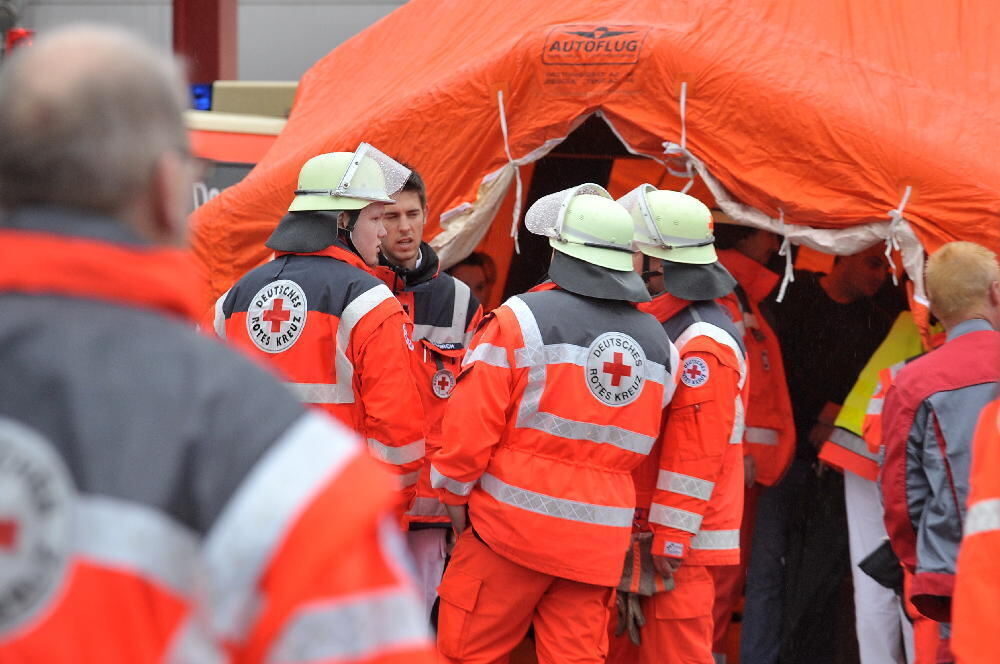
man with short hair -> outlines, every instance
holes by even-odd
[[[312,404],[332,414],[367,440],[370,453],[398,476],[402,493],[400,507],[405,512],[413,498],[425,451],[423,408],[410,372],[399,368],[408,366],[413,343],[409,336],[409,320],[391,291],[373,273],[386,232],[382,220],[384,207],[409,176],[409,170],[364,142],[355,152],[336,152],[315,156],[302,166],[294,200],[265,245],[276,252],[273,260],[250,271],[216,301],[215,332],[257,359],[276,366],[303,403]]]
[[[388,516],[394,493],[390,478],[370,460],[351,434],[321,413],[308,412],[265,372],[194,330],[198,291],[188,254],[163,246],[183,244],[192,172],[181,114],[186,102],[180,72],[173,60],[117,29],[78,26],[53,32],[7,59],[0,71],[0,401],[0,662],[98,663],[316,661],[431,661],[426,628],[398,555],[401,543]]]
[[[885,507],[885,524],[893,548],[906,569],[913,574],[908,595],[919,612],[942,624],[938,662],[952,661],[949,645],[952,596],[956,563],[968,498],[972,439],[979,414],[996,395],[1000,374],[1000,272],[995,253],[971,242],[952,242],[938,249],[927,261],[926,284],[932,313],[940,320],[947,334],[945,344],[901,368],[886,397],[883,412],[883,441],[887,450],[880,480]]]
[[[383,220],[386,232],[381,244],[381,264],[376,273],[390,288],[414,323],[412,339],[415,346],[412,361],[415,382],[421,397],[427,425],[427,448],[429,456],[437,449],[443,415],[472,335],[482,316],[482,307],[465,283],[441,271],[437,254],[422,238],[427,209],[426,188],[419,174],[413,169],[400,191],[392,195],[394,202],[386,205]],[[424,465],[417,485],[415,501],[406,514],[408,543],[414,558],[427,613],[431,613],[447,554],[447,537],[450,525],[446,510],[431,487],[429,465]]]

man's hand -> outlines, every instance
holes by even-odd
[[[667,557],[668,556],[652,555],[654,568],[659,575],[666,579],[670,579],[677,570],[682,565],[682,559]]]
[[[454,505],[446,504],[445,506],[457,539],[466,528],[468,523],[468,513],[466,505]]]
[[[748,454],[743,457],[744,473],[744,482],[747,489],[751,488],[756,480],[757,469],[755,460],[753,456]]]
[[[817,422],[812,428],[809,433],[808,439],[810,443],[818,451],[829,438],[833,431],[834,427],[833,425],[821,422]]]

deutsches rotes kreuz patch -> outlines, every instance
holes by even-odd
[[[709,368],[705,361],[699,357],[690,357],[685,359],[681,377],[683,384],[689,387],[699,387],[705,384],[709,379]]]
[[[12,420],[0,417],[0,639],[22,628],[45,613],[51,601],[57,597],[68,571],[71,546],[74,491],[70,473],[52,445],[36,431]]]
[[[307,301],[302,288],[292,280],[280,280],[268,284],[255,294],[251,301],[247,314],[247,327],[248,335],[256,346],[264,352],[277,353],[287,350],[298,340],[304,328],[307,315]]]
[[[449,398],[456,384],[456,379],[453,373],[446,369],[440,369],[432,376],[432,388],[435,395],[441,399],[445,399]]]
[[[612,406],[623,406],[632,402],[640,396],[645,378],[646,355],[638,342],[628,335],[620,332],[608,332],[597,337],[588,348],[586,367],[586,383],[594,397],[603,403]]]

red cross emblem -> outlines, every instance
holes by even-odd
[[[442,375],[437,382],[438,387],[443,391],[447,391],[451,385],[451,381],[446,378],[446,377]]]
[[[12,551],[15,547],[17,542],[18,528],[18,522],[11,520],[0,520],[0,551]]]
[[[692,382],[695,382],[704,375],[702,371],[696,364],[692,364],[685,369],[685,373]]]
[[[271,322],[271,333],[277,333],[281,331],[281,323],[289,321],[291,316],[291,311],[284,309],[283,306],[284,300],[281,298],[275,298],[272,308],[263,312],[262,317],[264,321]]]
[[[620,387],[622,377],[630,377],[632,373],[632,367],[623,362],[624,357],[623,353],[615,352],[613,356],[614,362],[604,362],[603,367],[603,372],[612,375],[612,387]]]

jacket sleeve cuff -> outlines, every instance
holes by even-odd
[[[654,536],[652,546],[652,553],[655,555],[678,559],[682,559],[686,557],[690,550],[691,533],[671,528],[654,530]]]

